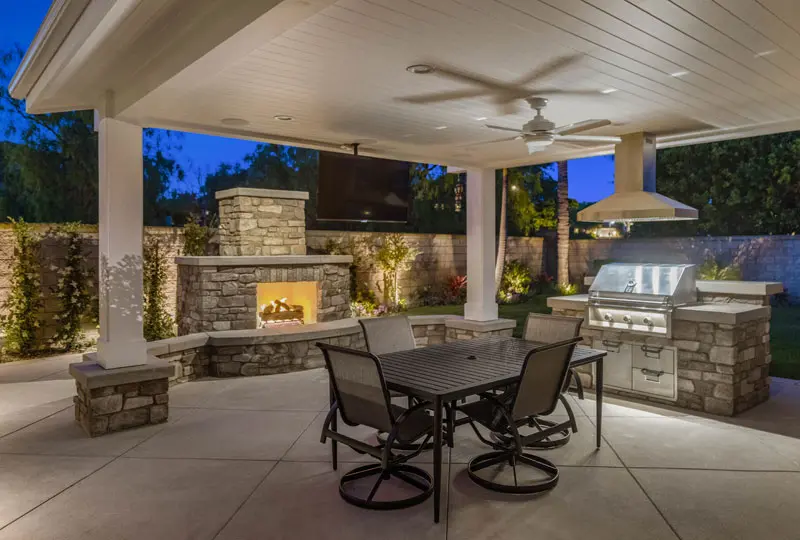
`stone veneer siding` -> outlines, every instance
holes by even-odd
[[[769,316],[737,325],[673,320],[673,339],[668,339],[630,333],[581,328],[581,334],[589,347],[595,337],[635,343],[647,343],[658,346],[671,345],[677,348],[677,402],[609,387],[603,388],[610,392],[719,415],[732,416],[753,407],[769,398],[769,364],[771,360],[769,338]],[[579,370],[584,383],[589,387],[593,386],[591,366],[582,366]],[[578,317],[584,317],[583,310],[553,309],[554,314]]]
[[[350,284],[349,263],[326,264],[249,266],[209,266],[179,265],[178,278],[178,334],[183,335],[212,331],[256,329],[257,302],[256,291],[258,283],[316,281],[320,283],[318,305],[317,322],[331,321],[350,317]]]
[[[169,411],[168,400],[168,377],[158,379],[120,384],[90,389],[76,380],[76,395],[73,399],[76,422],[92,437],[145,425],[162,423],[167,420]]]
[[[266,375],[323,367],[323,355],[315,343],[322,342],[362,350],[366,348],[365,340],[360,326],[355,319],[346,319],[318,326],[314,329],[306,331],[300,326],[282,333],[271,331],[210,332],[177,337],[150,343],[148,353],[170,362],[174,371],[169,380],[172,385],[189,381],[203,376],[224,377]],[[411,316],[412,328],[417,346],[424,346],[491,335],[511,336],[513,321],[505,321],[498,325],[504,328],[490,328],[485,331],[459,327],[475,325],[455,316]]]
[[[306,255],[305,214],[305,202],[308,198],[308,192],[242,188],[236,188],[215,193],[219,203],[219,253],[223,256],[300,255]]]

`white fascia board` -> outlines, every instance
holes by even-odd
[[[91,0],[54,0],[9,84],[9,94],[16,99],[26,99],[29,93],[38,80],[49,63]]]

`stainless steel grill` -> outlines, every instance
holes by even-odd
[[[603,266],[590,287],[586,316],[587,325],[592,328],[616,330],[666,337],[672,337],[672,311],[679,306],[697,302],[695,270],[695,265],[638,264],[614,263]]]

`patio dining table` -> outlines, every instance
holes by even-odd
[[[433,466],[434,498],[434,521],[439,523],[442,461],[443,415],[443,405],[483,392],[507,386],[517,382],[525,358],[531,350],[544,344],[511,337],[491,336],[472,340],[464,340],[387,354],[380,356],[382,370],[388,388],[432,403],[434,415]],[[603,359],[607,352],[579,346],[575,348],[570,366],[574,367],[596,363],[596,445],[600,448],[602,419]]]

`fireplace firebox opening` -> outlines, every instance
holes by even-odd
[[[260,328],[317,323],[318,302],[320,294],[319,282],[286,282],[258,283],[257,288],[257,327]]]

